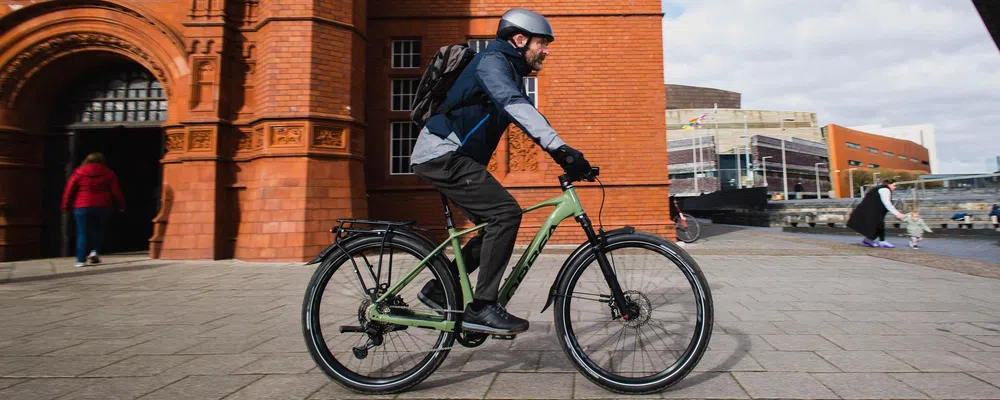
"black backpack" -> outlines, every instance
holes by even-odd
[[[472,99],[460,102],[441,111],[440,106],[452,86],[458,77],[477,53],[466,44],[461,44],[441,47],[432,58],[420,81],[416,92],[410,117],[421,129],[430,117],[437,114],[447,113],[456,109],[475,104],[484,104],[488,101],[485,97]]]

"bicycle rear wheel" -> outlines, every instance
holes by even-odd
[[[638,316],[629,321],[623,320],[594,254],[589,254],[575,260],[561,282],[557,283],[558,294],[555,311],[555,322],[560,342],[566,354],[581,373],[594,383],[614,392],[636,394],[657,392],[675,384],[694,369],[707,348],[713,325],[713,306],[708,284],[701,270],[692,258],[676,245],[656,236],[636,233],[609,237],[604,252],[613,268],[626,298],[626,307],[638,312]]]
[[[676,228],[676,235],[678,239],[686,243],[691,243],[697,240],[700,236],[700,224],[694,217],[686,213],[682,213],[672,219]],[[683,215],[683,220],[681,219],[681,215]]]
[[[346,252],[339,250],[320,264],[308,285],[303,303],[302,322],[306,344],[314,360],[329,377],[348,389],[368,394],[400,392],[422,381],[437,369],[447,356],[454,341],[454,333],[371,321],[367,313],[373,302],[365,289],[383,294],[431,252],[425,246],[407,237],[392,234],[383,241],[383,235],[369,235],[345,240],[342,245]],[[383,312],[405,315],[417,311],[432,313],[436,311],[421,303],[416,295],[428,281],[453,282],[447,266],[432,262],[396,296],[383,305]],[[443,285],[446,309],[457,309],[457,298],[452,285]],[[456,314],[442,311],[440,320],[454,320]]]

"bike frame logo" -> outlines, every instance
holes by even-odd
[[[510,283],[509,289],[500,294],[504,297],[501,302],[506,303],[517,289],[525,277],[536,259],[541,253],[542,249],[549,239],[557,226],[553,225],[537,239],[538,245],[522,257],[522,261],[518,263],[518,269],[514,271],[514,274],[509,277]]]

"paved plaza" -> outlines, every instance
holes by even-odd
[[[149,260],[133,255],[108,256],[100,267],[73,268],[71,258],[0,264],[0,399],[211,399],[476,398],[499,399],[625,398],[592,385],[571,366],[555,338],[552,310],[540,313],[545,292],[566,255],[562,248],[541,256],[509,308],[532,321],[531,330],[512,341],[491,341],[478,348],[453,350],[441,368],[419,386],[397,396],[365,396],[347,392],[320,372],[306,351],[299,322],[302,293],[314,269],[298,263],[268,264],[233,261],[183,261]],[[883,250],[766,231],[708,225],[703,239],[686,247],[702,267],[712,287],[715,304],[715,329],[706,357],[682,383],[652,398],[700,398],[907,399],[1000,398],[1000,265],[903,249]]]

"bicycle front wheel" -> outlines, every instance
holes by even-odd
[[[680,214],[672,220],[675,223],[677,239],[687,243],[691,243],[697,240],[700,236],[700,225],[694,217],[688,214]],[[683,220],[679,217],[683,215]]]
[[[620,306],[615,304],[595,254],[589,254],[574,261],[565,277],[559,283],[555,314],[557,332],[564,351],[580,372],[594,383],[614,392],[636,394],[657,392],[677,383],[693,370],[707,349],[713,326],[713,304],[707,281],[695,261],[679,247],[659,237],[641,233],[609,236],[604,252],[615,273],[625,295],[627,308],[638,312],[638,316],[626,321],[621,317]]]

